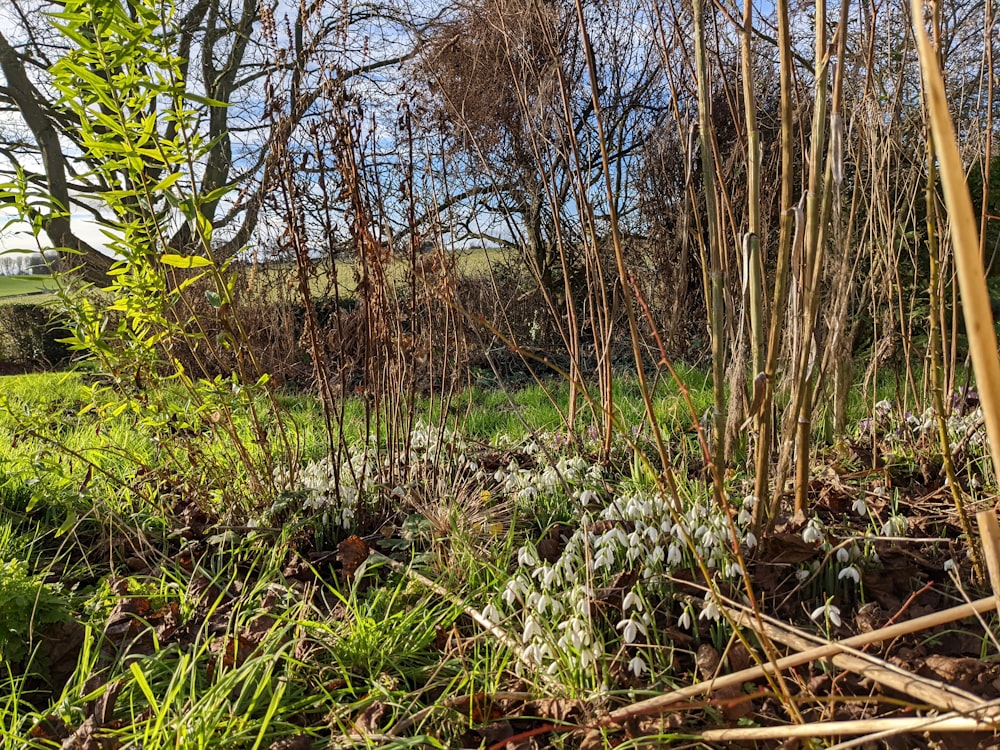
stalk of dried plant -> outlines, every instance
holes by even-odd
[[[844,651],[830,657],[830,661],[836,666],[867,678],[920,701],[928,703],[942,710],[960,711],[966,714],[976,712],[980,719],[985,717],[986,702],[976,695],[951,685],[912,673],[873,655],[844,646]],[[743,614],[738,621],[771,640],[799,651],[806,651],[822,644],[822,639],[769,617],[757,618],[747,607],[739,607]],[[996,718],[992,713],[989,718]]]
[[[710,680],[699,682],[613,711],[597,723],[591,733],[596,739],[603,728],[620,724],[635,717],[661,713],[672,708],[677,704],[706,693],[731,686],[740,686],[746,682],[762,679],[766,675],[843,653],[849,648],[856,648],[876,641],[887,640],[922,631],[996,609],[995,597],[989,597],[903,622],[888,626],[839,641],[835,641],[784,657],[773,662],[765,663]]]
[[[945,200],[948,209],[961,297],[973,364],[978,383],[994,469],[1000,471],[1000,361],[990,302],[979,248],[978,225],[974,215],[965,177],[965,170],[958,148],[939,62],[924,27],[923,0],[911,0],[911,10],[930,125],[940,164],[940,172]]]
[[[698,734],[699,739],[708,742],[736,742],[775,739],[833,737],[848,735],[869,735],[876,732],[886,732],[891,735],[932,732],[988,732],[996,730],[994,723],[954,714],[936,717],[878,718],[853,721],[827,721],[798,725],[785,725],[781,726],[706,730]]]

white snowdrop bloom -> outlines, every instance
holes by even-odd
[[[880,415],[888,415],[892,410],[892,404],[887,400],[883,399],[878,402],[874,405],[874,411]]]
[[[540,626],[533,616],[530,614],[526,617],[522,640],[525,643],[532,641],[534,637],[541,636],[543,632]]]
[[[875,487],[872,491],[873,494],[879,497],[887,497],[887,489],[883,486],[879,486]]]
[[[946,560],[943,567],[944,571],[949,572],[955,571],[957,568],[954,559],[948,558],[950,559]]]
[[[647,633],[645,625],[640,621],[630,618],[619,622],[616,626],[617,630],[622,631],[622,636],[624,641],[629,644],[634,643],[638,634],[641,633],[644,637]]]
[[[629,544],[629,538],[625,531],[620,526],[616,526],[609,532],[609,536],[623,548],[626,548]]]
[[[521,490],[519,494],[520,498],[524,500],[531,500],[538,495],[538,491],[533,485],[529,485]]]
[[[544,614],[546,611],[551,609],[552,599],[548,594],[542,593],[539,597],[536,605],[538,614]]]
[[[705,603],[701,612],[698,618],[709,620],[718,621],[721,616],[721,613],[717,604],[714,598],[711,594],[705,594]]]
[[[828,603],[815,609],[810,615],[811,620],[818,622],[822,619],[826,619],[836,627],[840,627],[842,623],[840,609],[834,605]]]
[[[541,581],[551,569],[551,565],[545,562],[539,561],[538,565],[532,573],[533,577]]]
[[[614,555],[608,546],[601,546],[597,551],[593,559],[593,566],[595,570],[599,570],[604,567],[611,567],[614,562]]]
[[[499,623],[503,618],[502,614],[496,606],[492,603],[488,603],[482,610],[482,614],[484,618],[494,624]]]
[[[542,594],[536,591],[532,591],[528,596],[526,600],[526,606],[533,609],[537,609],[538,601]]]
[[[664,560],[664,554],[663,547],[657,544],[650,549],[646,559],[647,565],[654,566],[661,564]],[[647,568],[647,572],[652,572]]]
[[[502,599],[509,606],[513,606],[520,598],[523,594],[523,583],[516,577],[509,580],[502,595]]]
[[[554,617],[558,617],[562,615],[565,611],[565,607],[561,601],[557,599],[552,599],[550,604],[550,608],[551,612]]]
[[[660,528],[663,534],[670,534],[673,528],[673,521],[669,518],[665,518],[661,523]]]
[[[684,629],[690,629],[692,624],[691,616],[689,609],[685,608],[681,614],[678,619],[678,626]]]
[[[597,494],[591,490],[584,490],[580,495],[579,500],[581,504],[585,505],[589,505],[597,502],[598,498]]]
[[[737,521],[739,525],[743,526],[747,526],[751,524],[753,520],[753,517],[751,512],[745,508],[740,510],[740,511],[737,517]]]
[[[630,660],[628,664],[628,669],[637,677],[639,677],[648,670],[647,664],[641,657],[637,655]]]
[[[518,562],[521,567],[534,567],[538,565],[539,561],[534,549],[526,545],[521,547],[518,552]]]
[[[742,503],[742,508],[751,512],[758,501],[757,497],[753,495],[748,495],[743,498]]]
[[[545,566],[540,580],[542,587],[549,590],[560,583],[561,575],[558,566]]]
[[[706,561],[706,567],[710,570],[716,569],[717,565],[716,560],[714,556],[709,556]],[[704,552],[699,550],[699,556],[704,557],[706,556]]]
[[[883,536],[892,537],[898,537],[903,536],[907,533],[909,525],[908,519],[904,516],[897,514],[893,514],[882,527],[881,532]]]
[[[802,532],[802,539],[807,544],[816,544],[820,542],[822,538],[822,523],[817,519],[813,517],[804,528]]]
[[[744,541],[748,549],[752,549],[757,546],[758,541],[756,537],[752,532],[748,531],[744,537]]]
[[[702,544],[707,548],[711,548],[717,545],[717,537],[715,533],[712,529],[707,529],[701,538]]]
[[[733,578],[741,577],[743,573],[742,567],[736,562],[732,562],[727,564],[726,569],[726,576]]]
[[[647,526],[644,531],[644,535],[647,541],[652,544],[656,544],[659,540],[660,536],[660,530],[655,526]]]
[[[843,563],[847,563],[850,558],[850,553],[846,547],[839,547],[836,553],[836,558],[838,562]]]
[[[667,557],[667,564],[673,566],[681,563],[683,559],[681,548],[678,544],[674,543],[669,546]]]
[[[623,611],[627,611],[630,609],[634,608],[639,612],[643,612],[643,603],[641,598],[634,587],[627,593],[623,599],[622,606]]]
[[[852,505],[852,510],[858,515],[863,516],[868,514],[868,506],[864,496],[859,496],[854,501]]]
[[[811,571],[803,569],[799,569],[801,570],[796,571],[795,575],[798,582],[802,582],[809,578],[811,574]]]
[[[639,501],[637,496],[633,495],[627,498],[623,508],[623,515],[630,517],[634,517],[638,515],[637,510],[638,503]]]
[[[860,573],[855,566],[851,565],[841,570],[838,576],[838,580],[851,579],[856,583],[860,582]]]

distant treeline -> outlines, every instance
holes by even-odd
[[[33,275],[50,275],[50,264],[58,260],[58,254],[54,251],[37,252],[7,251],[0,254],[0,276]]]

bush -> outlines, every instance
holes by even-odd
[[[37,632],[45,627],[69,619],[66,603],[47,586],[35,577],[29,574],[25,563],[17,559],[8,561],[0,561],[0,601],[4,602],[0,610],[0,662],[10,665],[20,665],[28,655],[32,632]]]
[[[58,341],[69,335],[53,308],[43,304],[16,303],[0,305],[0,361],[32,364],[37,366],[54,367],[68,363],[71,352],[67,345]]]

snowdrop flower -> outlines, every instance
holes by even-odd
[[[692,624],[690,612],[688,608],[685,608],[682,613],[678,619],[678,626],[684,629],[690,629]]]
[[[893,514],[882,527],[881,532],[882,536],[893,537],[903,536],[907,533],[909,524],[908,519],[904,516],[897,514]]]
[[[502,599],[509,606],[513,606],[524,593],[524,584],[519,578],[515,577],[509,580],[502,595]]]
[[[496,624],[502,620],[502,615],[498,608],[492,603],[488,603],[484,608],[482,612],[483,617],[490,622]]]
[[[822,522],[815,517],[808,522],[802,532],[802,539],[807,544],[818,544],[822,538]]]
[[[836,627],[840,627],[842,623],[841,614],[839,608],[828,602],[814,611],[810,614],[810,618],[818,622],[820,617],[823,617]]]
[[[663,546],[657,545],[652,548],[647,557],[647,566],[656,565],[663,562],[664,558]],[[645,570],[650,571],[649,566]]]
[[[628,663],[628,668],[636,677],[640,677],[648,668],[646,663],[641,657],[637,655]]]
[[[852,580],[856,583],[860,582],[860,574],[858,570],[855,566],[851,565],[841,570],[838,576],[838,580],[843,580],[848,578]]]
[[[643,603],[640,596],[639,596],[633,587],[625,596],[622,605],[623,612],[633,608],[640,612],[643,612]]]
[[[670,545],[667,555],[667,565],[676,565],[682,563],[682,553],[680,547],[676,543]]]
[[[539,560],[535,552],[531,547],[526,545],[521,547],[518,551],[518,562],[521,567],[533,567],[539,565]]]
[[[524,630],[522,638],[522,642],[530,642],[534,637],[542,635],[542,629],[533,616],[530,614],[526,617]]]
[[[811,571],[805,569],[801,569],[796,571],[795,575],[798,582],[803,582],[810,577]]]
[[[717,621],[721,618],[721,613],[717,604],[711,593],[705,595],[706,602],[699,616],[699,619],[703,619]]]
[[[624,641],[629,644],[634,643],[638,634],[641,633],[644,637],[647,633],[645,625],[640,621],[630,618],[619,622],[616,626],[616,629],[622,631],[622,636]]]
[[[838,562],[843,563],[847,563],[850,558],[850,553],[846,547],[839,547],[836,553],[836,558]]]
[[[597,494],[591,490],[584,490],[580,495],[579,500],[582,505],[589,505],[596,502],[598,498]]]
[[[868,506],[864,496],[859,496],[854,501],[852,505],[852,510],[858,515],[863,516],[868,513]]]
[[[758,541],[756,537],[752,532],[748,531],[745,536],[744,539],[745,544],[748,549],[752,549],[757,546]]]
[[[956,571],[957,568],[954,559],[949,558],[949,559],[945,561],[943,568],[945,572],[951,572]]]

